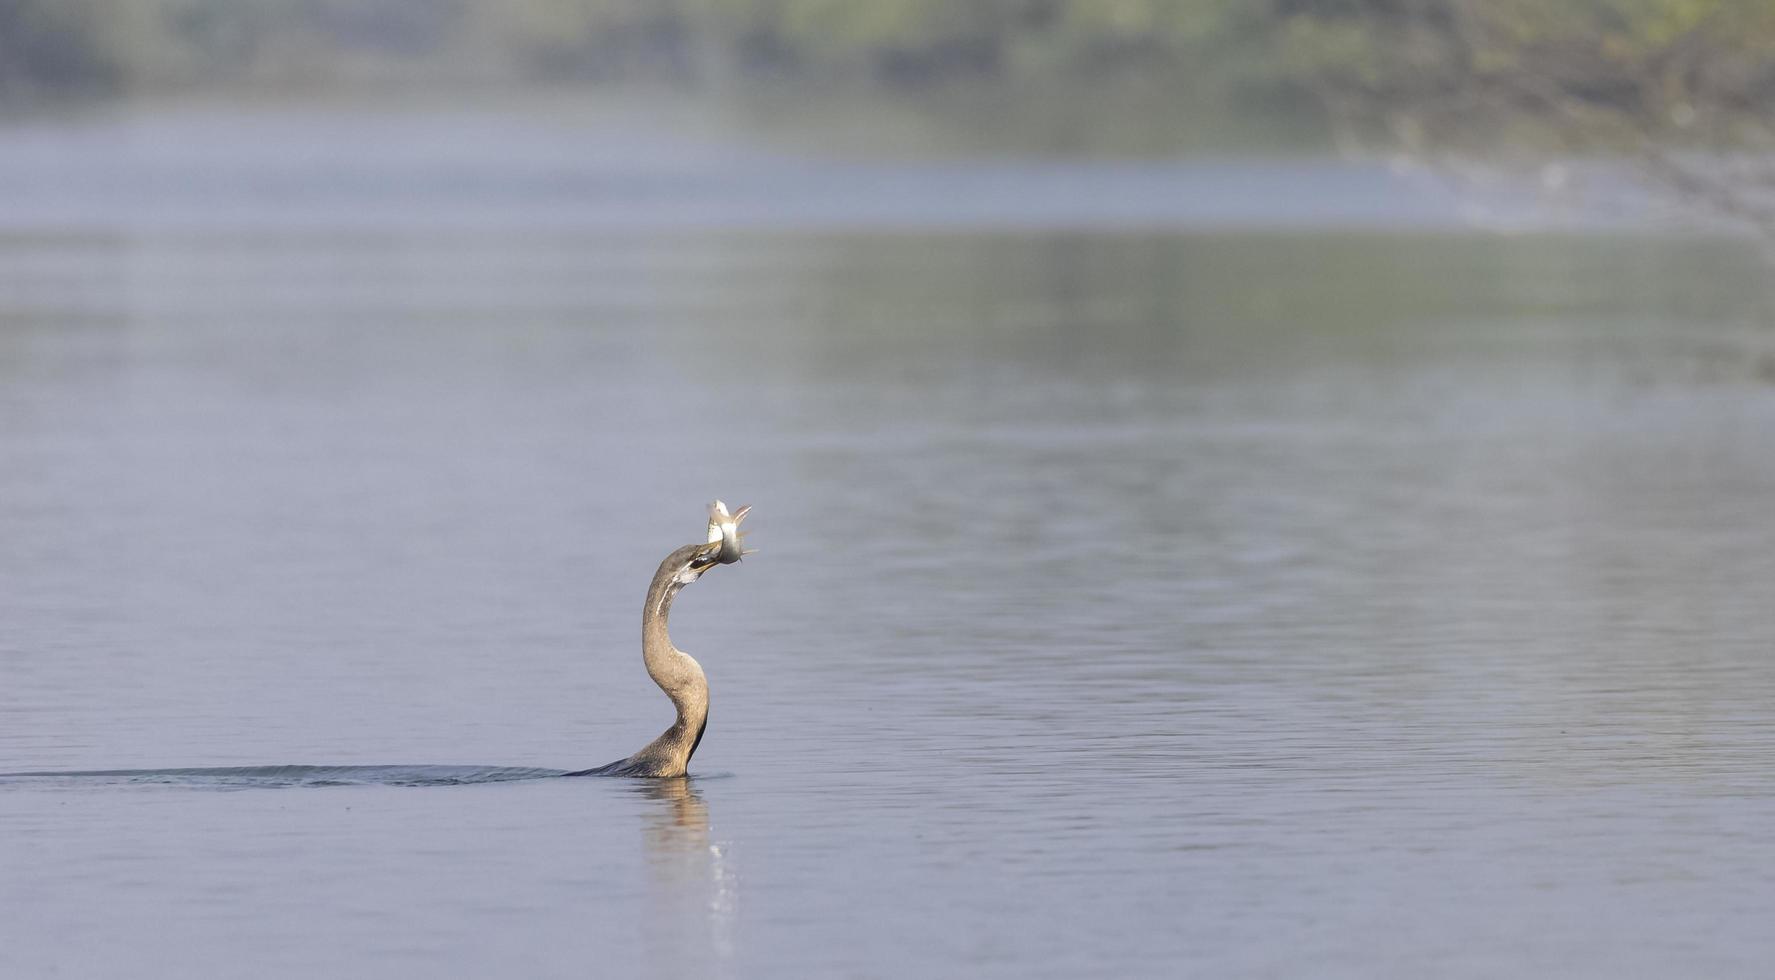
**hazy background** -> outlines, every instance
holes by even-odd
[[[105,0],[0,0],[0,771],[148,769],[131,777],[0,778],[0,975],[73,976],[1392,977],[1765,975],[1775,883],[1774,693],[1775,334],[1768,259],[1775,9],[1749,0],[1100,2]],[[679,599],[672,635],[710,674],[714,713],[688,780],[310,785],[258,768],[253,789],[166,767],[451,764],[583,768],[626,756],[671,721],[640,663],[636,621],[647,577],[717,497],[752,505],[754,559],[714,570]]]

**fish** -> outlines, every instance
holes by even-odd
[[[721,546],[715,557],[719,563],[730,564],[737,562],[745,555],[754,553],[755,549],[743,548],[744,533],[738,530],[738,526],[751,509],[749,504],[730,512],[724,502],[718,499],[710,503],[707,543],[719,542]]]

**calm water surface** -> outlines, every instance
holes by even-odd
[[[753,503],[753,560],[715,570],[678,599],[673,636],[710,674],[714,712],[689,782],[541,779],[454,786],[230,787],[202,780],[0,779],[0,976],[252,976],[1751,977],[1766,975],[1775,884],[1775,614],[1775,351],[1765,267],[1743,246],[1687,240],[1037,228],[925,234],[852,228],[526,226],[521,207],[439,228],[421,192],[407,221],[367,221],[323,161],[301,178],[324,190],[309,221],[209,213],[187,198],[112,224],[12,192],[0,241],[0,771],[296,764],[587,767],[629,754],[671,720],[639,662],[638,613],[655,562],[699,534],[708,498]]]

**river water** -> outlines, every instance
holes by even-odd
[[[709,498],[752,504],[752,559],[713,571],[678,598],[672,636],[710,675],[712,719],[687,781],[541,778],[413,787],[398,779],[0,778],[0,976],[1250,977],[1763,976],[1775,951],[1775,656],[1775,339],[1766,265],[1745,243],[1685,237],[1473,233],[1462,202],[1350,165],[816,164],[547,122],[201,113],[15,126],[0,143],[0,771],[422,764],[583,768],[628,755],[671,721],[638,656],[640,599],[657,560],[700,535]]]

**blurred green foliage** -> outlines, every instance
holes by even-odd
[[[1380,117],[1444,98],[1470,115],[1568,111],[1573,105],[1623,107],[1684,123],[1700,112],[1758,111],[1775,96],[1775,4],[1767,0],[932,0],[226,0],[0,0],[0,98],[232,87],[346,86],[382,82],[558,83],[564,81],[647,80],[714,87],[759,78],[900,88],[963,82],[1009,86],[1123,79],[1235,103],[1278,99]]]
[[[345,72],[413,72],[517,79],[651,77],[677,80],[760,73],[852,78],[897,84],[971,77],[1016,77],[1034,73],[1175,67],[1209,55],[1230,39],[1262,34],[1266,5],[1220,0],[983,0],[963,4],[945,0],[506,0],[491,4],[466,0],[0,0],[0,85],[46,91],[189,85],[251,77],[326,77]]]
[[[1606,114],[1637,132],[1696,127],[1695,123],[1763,115],[1775,91],[1775,3],[1762,0],[1345,0],[1304,4],[1282,23],[1277,50],[1281,74],[1357,111],[1413,114],[1422,122],[1440,112],[1460,116],[1460,124],[1483,134],[1491,117],[1540,118],[1559,127],[1600,124]]]

